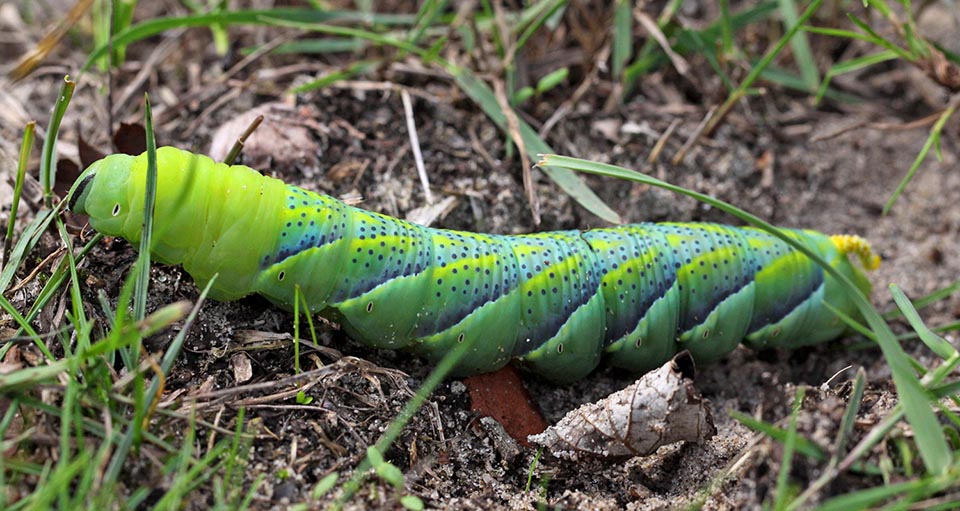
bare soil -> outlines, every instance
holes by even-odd
[[[957,170],[959,124],[953,119],[944,132],[941,162],[927,161],[888,215],[880,211],[925,141],[926,129],[871,129],[867,122],[901,124],[930,114],[942,105],[919,93],[924,78],[895,65],[856,78],[875,85],[863,104],[811,106],[808,96],[770,87],[765,95],[742,101],[712,135],[697,142],[680,165],[670,162],[724,92],[706,62],[692,57],[698,87],[667,68],[650,77],[624,104],[606,104],[616,88],[603,73],[546,138],[559,152],[641,170],[732,203],[781,226],[864,235],[885,260],[873,275],[875,304],[891,307],[887,284],[897,283],[914,299],[945,286],[960,276],[960,174]],[[141,121],[140,96],[148,90],[154,103],[158,142],[206,152],[220,127],[265,103],[266,120],[245,151],[246,162],[304,188],[340,196],[362,195],[364,208],[402,217],[426,203],[412,157],[399,88],[411,91],[421,149],[434,194],[455,202],[432,226],[500,233],[604,226],[538,172],[534,173],[543,222],[534,226],[523,190],[518,156],[504,146],[505,137],[444,75],[403,60],[363,78],[292,98],[283,94],[288,85],[307,81],[308,72],[279,72],[296,63],[322,71],[347,61],[265,56],[227,77],[239,57],[223,59],[213,53],[208,33],[198,29],[132,46],[128,61],[113,77],[114,121]],[[539,503],[570,509],[667,509],[703,501],[705,509],[758,509],[769,500],[780,470],[782,447],[729,417],[734,410],[774,423],[788,417],[797,386],[809,386],[798,421],[799,432],[829,451],[857,368],[864,368],[870,382],[852,441],[859,440],[895,403],[894,388],[881,353],[859,337],[789,352],[737,350],[718,364],[700,368],[695,384],[711,403],[719,433],[704,445],[678,444],[624,463],[558,460],[517,445],[493,423],[472,414],[464,385],[455,379],[443,383],[386,456],[406,474],[407,492],[420,496],[431,509],[535,508]],[[263,475],[252,508],[278,509],[307,500],[314,483],[331,472],[350,473],[432,368],[408,354],[372,350],[355,343],[331,323],[318,326],[320,351],[306,351],[305,368],[325,367],[308,390],[314,402],[298,406],[283,379],[293,374],[292,315],[252,297],[233,303],[206,303],[166,386],[165,408],[196,406],[198,418],[231,429],[239,406],[246,406],[247,431],[257,435],[245,461],[247,486]],[[74,72],[86,55],[65,47],[26,80],[0,85],[0,145],[7,166],[16,153],[24,119],[46,120],[63,75]],[[663,191],[619,181],[584,178],[626,221],[734,221],[715,210]],[[61,134],[60,157],[76,161],[78,136],[109,153],[105,78],[95,71],[83,74]],[[100,318],[99,292],[115,301],[121,281],[137,256],[127,242],[108,239],[80,264],[87,313]],[[527,384],[550,423],[584,402],[594,401],[634,381],[630,374],[604,369],[571,386],[555,386],[528,376]],[[191,278],[179,268],[155,266],[151,308],[199,296]],[[575,73],[569,84],[525,106],[525,116],[539,126],[569,97],[585,75]],[[395,491],[372,478],[347,507],[398,507]],[[161,492],[166,480],[145,449],[124,473],[132,487],[150,480]],[[849,471],[825,488],[820,499],[880,483],[880,479]],[[922,311],[932,325],[960,318],[960,300],[955,295]],[[823,464],[799,456],[790,472],[800,490],[819,476]],[[277,35],[263,28],[234,28],[236,50]],[[64,299],[55,301],[38,322],[43,333],[62,328]],[[173,442],[184,433],[184,421],[156,417],[153,432]],[[677,125],[656,162],[647,164],[651,149],[673,122]],[[40,287],[29,284],[9,298],[27,308]],[[151,338],[146,349],[162,353],[175,331]],[[932,360],[929,352],[912,339],[904,347],[922,361]],[[206,509],[212,489],[204,486],[191,509]],[[23,24],[10,29],[34,38],[40,28]],[[25,47],[4,42],[3,62]],[[149,57],[156,56],[143,81],[135,79]],[[278,385],[254,391],[240,386],[271,381]],[[216,397],[210,392],[233,388],[238,392]],[[883,444],[871,456],[886,456]],[[201,427],[204,435],[223,435]],[[128,87],[130,100],[119,102]]]

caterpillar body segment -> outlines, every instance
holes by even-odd
[[[702,362],[717,360],[742,341],[753,347],[791,347],[836,338],[845,328],[824,303],[856,317],[856,309],[838,283],[807,257],[765,231],[712,224],[648,223],[601,229],[508,236],[432,229],[346,205],[334,198],[302,190],[239,165],[229,166],[171,147],[158,148],[158,182],[153,253],[162,263],[181,264],[201,285],[219,273],[210,297],[230,301],[255,292],[286,308],[292,308],[297,285],[311,310],[333,315],[353,338],[376,348],[405,349],[436,360],[458,343],[472,342],[472,350],[457,367],[460,374],[493,371],[515,358],[548,379],[564,383],[584,377],[605,355],[611,364],[640,372],[656,367],[684,348]],[[90,215],[90,224],[98,231],[137,242],[141,233],[146,154],[136,157],[113,154],[93,164],[77,181],[69,199],[72,210]],[[810,230],[784,230],[816,252],[868,293],[869,281],[847,258],[848,251],[859,255],[867,268],[877,261],[860,237],[824,235]]]

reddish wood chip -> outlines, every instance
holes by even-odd
[[[511,437],[524,446],[531,447],[527,437],[544,431],[548,425],[539,408],[532,400],[517,369],[510,364],[498,371],[469,377],[464,380],[464,384],[468,387],[472,402],[471,406],[472,410],[497,420]]]

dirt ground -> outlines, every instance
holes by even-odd
[[[873,129],[866,123],[902,124],[943,108],[920,75],[897,65],[871,71],[855,78],[871,93],[862,104],[812,107],[807,96],[770,88],[766,95],[740,102],[712,136],[697,143],[679,166],[669,163],[723,92],[704,61],[691,61],[716,98],[693,93],[691,83],[668,68],[654,75],[624,104],[605,105],[614,85],[602,76],[546,137],[558,152],[640,170],[732,203],[778,225],[864,235],[883,258],[883,266],[871,275],[876,305],[891,307],[888,283],[897,283],[914,299],[947,285],[960,275],[960,175],[957,171],[959,123],[954,119],[943,132],[943,162],[927,161],[888,216],[880,211],[924,143],[926,129]],[[454,202],[431,226],[501,234],[604,226],[536,171],[543,223],[535,227],[524,196],[518,157],[508,158],[503,135],[447,78],[403,60],[363,78],[292,98],[282,92],[330,63],[287,74],[275,72],[296,59],[266,56],[226,78],[223,72],[238,62],[213,55],[208,32],[194,30],[131,47],[129,61],[113,77],[115,121],[141,121],[140,96],[146,89],[154,102],[158,142],[206,152],[219,129],[260,105],[267,119],[246,149],[246,162],[308,189],[340,196],[362,195],[364,208],[402,217],[425,204],[406,130],[400,87],[411,91],[420,144],[433,192]],[[704,445],[678,444],[627,462],[561,461],[544,454],[530,473],[536,451],[515,445],[496,425],[472,415],[463,382],[445,381],[387,455],[406,475],[407,492],[420,496],[431,509],[535,508],[539,502],[565,509],[669,509],[704,500],[704,509],[759,509],[770,497],[780,470],[781,446],[728,417],[735,410],[771,422],[788,416],[797,385],[810,386],[797,426],[801,434],[827,448],[831,445],[857,368],[865,368],[869,384],[853,439],[857,440],[895,404],[894,388],[880,351],[854,336],[843,340],[790,352],[737,350],[717,364],[700,368],[695,384],[711,404],[719,433]],[[307,365],[328,364],[308,392],[315,401],[298,406],[281,382],[293,373],[292,316],[253,296],[235,303],[207,303],[166,386],[164,406],[175,408],[196,399],[199,418],[231,428],[238,406],[246,406],[248,431],[257,435],[246,461],[246,483],[265,475],[252,508],[277,510],[306,499],[313,485],[330,472],[350,473],[432,368],[407,354],[375,351],[357,344],[330,323],[319,326],[321,350],[307,354]],[[12,159],[26,118],[45,122],[64,74],[73,74],[86,55],[64,48],[27,80],[0,86],[0,148]],[[590,176],[586,180],[626,221],[734,221],[717,211],[663,191]],[[77,161],[77,136],[106,152],[110,151],[103,75],[83,73],[61,133],[60,157]],[[570,386],[555,386],[528,375],[526,383],[550,423],[580,404],[600,398],[634,381],[629,374],[604,369]],[[137,256],[126,242],[114,239],[99,245],[80,267],[89,314],[100,315],[97,293],[116,299],[121,278]],[[191,278],[179,268],[155,266],[151,308],[198,296]],[[347,507],[397,507],[394,490],[371,479]],[[526,109],[530,119],[542,123],[580,82],[574,79]],[[922,311],[931,326],[960,318],[960,298],[953,296]],[[849,472],[824,489],[822,498],[881,483],[878,479]],[[153,481],[161,492],[164,476],[145,457],[126,471],[129,482]],[[818,477],[822,465],[799,457],[790,472],[799,490]],[[266,29],[235,28],[236,47],[267,39]],[[184,423],[156,418],[154,432],[172,439],[183,433]],[[651,149],[673,122],[677,124],[657,163],[647,164]],[[32,303],[37,287],[27,286],[11,298],[20,306]],[[920,343],[907,340],[904,348],[924,362],[932,357]],[[146,348],[162,353],[175,331],[152,338]],[[272,381],[278,385],[217,395],[213,392]],[[59,328],[52,310],[39,320],[43,332]],[[9,42],[2,46],[4,62],[23,48]],[[201,488],[194,509],[205,509],[210,489]],[[136,78],[144,60],[155,57],[143,81]],[[882,457],[887,446],[881,444],[871,456]]]

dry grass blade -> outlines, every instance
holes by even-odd
[[[10,76],[15,82],[24,78],[34,70],[58,44],[67,33],[90,9],[93,4],[93,0],[77,0],[64,19],[60,22],[39,41],[34,49],[22,56],[16,65],[10,72]]]
[[[434,198],[430,190],[429,180],[426,171],[414,117],[411,97],[409,92],[405,87],[400,90],[408,133],[417,171],[427,204],[434,204]]]
[[[680,75],[686,77],[690,69],[689,63],[681,56],[674,51],[666,37],[655,21],[650,16],[643,12],[641,3],[634,11],[634,17],[647,31],[654,40],[659,44],[661,48],[670,60],[673,66]]]
[[[682,163],[690,149],[695,145],[700,138],[705,132],[707,127],[714,118],[719,107],[713,106],[708,111],[701,121],[696,127],[694,131],[687,140],[671,161],[672,165],[678,165]]]
[[[835,138],[847,133],[861,129],[871,129],[885,131],[908,131],[932,125],[943,113],[945,109],[915,120],[903,123],[881,122],[859,122],[824,133],[815,135],[809,140],[812,142],[819,142]]]
[[[539,199],[535,191],[532,175],[532,170],[528,152],[520,130],[518,119],[508,100],[503,82],[498,79],[493,82],[495,96],[506,118],[507,130],[520,155],[524,187],[535,226],[540,224],[540,208]]]

